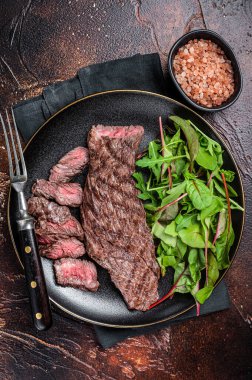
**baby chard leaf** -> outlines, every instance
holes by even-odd
[[[199,148],[199,140],[196,132],[192,126],[191,128],[190,121],[186,120],[183,119],[177,116],[170,116],[170,119],[174,121],[182,130],[186,138],[189,150],[190,157],[191,161],[192,164],[193,162],[197,156]]]
[[[204,168],[212,171],[216,169],[217,165],[217,159],[214,153],[212,156],[206,149],[201,146],[199,146],[199,150],[196,159],[195,159],[198,164],[199,165]]]
[[[203,304],[210,296],[211,295],[214,288],[213,286],[209,285],[208,285],[199,290],[196,294],[196,300],[201,304]]]
[[[188,195],[192,202],[194,207],[199,210],[202,210],[207,207],[212,203],[213,197],[209,189],[202,181],[198,180],[188,180],[186,188]]]

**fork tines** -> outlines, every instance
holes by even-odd
[[[12,118],[14,127],[12,129],[8,110],[6,110],[6,117],[11,143],[9,141],[7,130],[4,120],[0,112],[0,118],[4,133],[5,140],[7,151],[9,165],[9,169],[10,177],[11,181],[25,181],[27,178],[27,174],[26,167],[23,155],[23,153],[17,128],[13,110],[11,107]],[[14,156],[15,166],[15,170],[13,170],[12,158],[11,151],[11,145],[12,149]],[[21,173],[18,158],[18,154],[19,153],[21,168]],[[17,151],[15,141],[16,141],[18,148],[18,153]],[[12,134],[14,130],[14,135]],[[15,135],[15,139],[14,138]]]

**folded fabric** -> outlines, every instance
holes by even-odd
[[[14,106],[14,111],[16,122],[23,139],[27,142],[41,125],[50,117],[65,106],[85,96],[104,91],[119,89],[135,89],[144,90],[164,94],[165,90],[164,80],[159,55],[157,53],[144,55],[138,54],[132,57],[96,64],[80,69],[75,77],[65,81],[53,84],[45,88],[40,96],[21,102]]]
[[[49,86],[44,89],[42,95],[22,102],[18,104],[14,107],[14,112],[17,125],[26,143],[42,124],[55,113],[65,106],[84,96],[100,92],[118,89],[138,89],[163,94],[167,94],[174,98],[174,89],[165,85],[159,55],[155,54],[140,55],[93,65],[80,69],[75,77],[65,81],[56,83]],[[169,326],[173,323],[196,316],[194,309],[170,321],[164,323],[143,328],[125,329],[115,329],[95,326],[95,330],[97,335],[98,340],[103,347],[109,347],[118,342],[129,337],[148,333]],[[215,290],[212,296],[201,308],[201,314],[206,314],[225,309],[229,307],[229,300],[226,286],[223,281]]]
[[[186,312],[175,318],[159,324],[153,325],[148,326],[140,328],[124,329],[111,328],[99,326],[94,326],[97,338],[100,344],[103,348],[107,348],[112,346],[130,337],[143,335],[148,334],[154,331],[166,328],[176,323],[196,317],[196,306],[194,308]],[[210,298],[202,305],[201,304],[200,318],[203,316],[217,311],[221,311],[230,308],[230,301],[226,285],[223,280],[214,290]],[[167,307],[169,307],[169,301],[165,301],[167,302]]]

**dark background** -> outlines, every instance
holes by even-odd
[[[222,35],[232,46],[240,62],[244,80],[244,89],[238,101],[229,110],[205,116],[216,128],[228,144],[240,168],[245,189],[247,212],[245,229],[241,245],[233,265],[226,278],[232,303],[230,310],[179,324],[153,334],[130,339],[107,350],[101,349],[96,342],[92,326],[66,319],[54,312],[54,326],[48,332],[38,333],[31,326],[28,300],[22,272],[13,250],[8,232],[6,214],[7,197],[9,185],[7,173],[7,161],[2,131],[0,131],[0,289],[0,379],[107,379],[197,379],[201,377],[208,379],[249,379],[251,375],[251,268],[251,226],[252,200],[251,162],[252,46],[252,0],[141,0],[96,0],[92,1],[76,0],[63,1],[49,0],[0,0],[0,110],[21,100],[40,94],[45,85],[72,77],[81,66],[139,53],[159,52],[165,74],[168,51],[178,37],[194,28],[209,28]]]

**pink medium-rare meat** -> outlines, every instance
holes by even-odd
[[[45,240],[48,235],[62,235],[66,236],[75,237],[80,240],[83,240],[84,234],[83,235],[83,230],[80,224],[76,218],[72,216],[65,221],[61,223],[54,223],[39,217],[35,225],[35,230],[36,234],[42,237],[44,237]]]
[[[43,179],[39,179],[34,184],[32,188],[32,193],[36,196],[42,196],[48,199],[55,200],[58,204],[67,206],[76,207],[80,206],[82,199],[82,189],[79,183],[54,183]]]
[[[62,157],[59,161],[50,171],[49,181],[54,182],[69,182],[72,178],[81,173],[85,166],[87,165],[89,158],[87,149],[83,147],[77,147],[72,150]]]
[[[81,260],[70,258],[63,258],[54,262],[54,266],[56,278],[57,283],[62,286],[70,286],[75,288],[86,289],[92,291],[97,291],[99,284],[97,280],[97,273],[95,265],[91,262],[85,260]]]
[[[27,203],[28,205],[28,210],[31,216],[32,215],[34,218],[39,219],[37,218],[42,218],[55,223],[60,223],[65,221],[71,217],[71,214],[69,208],[65,206],[60,206],[56,203],[52,201],[50,201],[45,198],[40,196],[41,197],[31,196],[33,197],[29,198]]]
[[[82,221],[85,237],[87,252],[97,263],[109,271],[112,280],[121,292],[130,309],[147,310],[150,305],[158,299],[158,280],[161,273],[155,257],[155,249],[151,233],[146,223],[146,216],[142,203],[137,197],[138,193],[131,177],[135,167],[135,159],[137,150],[144,132],[143,127],[139,126],[119,127],[106,127],[99,125],[91,128],[88,141],[90,161],[89,170],[83,194],[83,203],[81,207]]]
[[[85,249],[83,243],[73,237],[67,238],[61,238],[50,244],[44,245],[40,245],[39,248],[39,252],[41,256],[46,257],[50,259],[57,259],[70,257],[73,258],[77,258],[83,256],[85,253]]]

